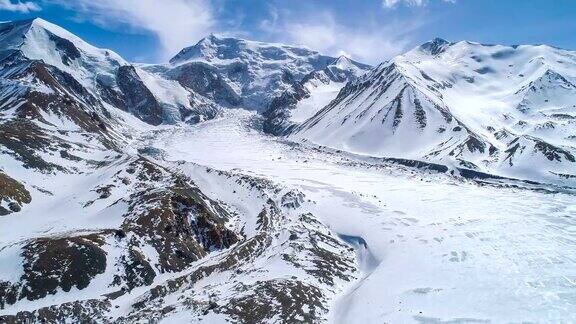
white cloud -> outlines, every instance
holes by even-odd
[[[13,3],[11,0],[0,0],[0,10],[12,11],[13,12],[28,13],[34,11],[40,11],[41,7],[35,3],[31,2],[23,2],[17,1]]]
[[[388,8],[393,8],[397,6],[398,4],[402,2],[410,6],[419,6],[423,5],[423,0],[384,0],[383,3],[384,6]]]
[[[263,19],[260,23],[260,29],[266,32],[273,32],[277,27],[279,16],[279,12],[277,8],[277,7],[270,5],[269,8],[268,13],[270,17],[266,19]]]
[[[405,22],[400,25],[392,23],[386,26],[378,25],[368,22],[361,27],[353,27],[344,25],[337,22],[332,14],[326,12],[318,16],[305,18],[305,22],[291,21],[286,22],[279,30],[279,41],[303,45],[320,52],[331,55],[345,55],[359,61],[372,64],[376,64],[404,51],[409,43],[408,33],[418,27]]]
[[[103,27],[112,27],[127,26],[135,30],[143,30],[156,34],[162,46],[162,59],[166,59],[174,55],[183,48],[192,45],[200,39],[210,33],[214,25],[213,10],[208,0],[77,0],[73,1],[67,0],[47,0],[76,11],[80,19],[89,20]]]
[[[428,2],[428,0],[383,0],[383,6],[387,8],[395,8],[400,4],[401,4],[412,7],[416,7],[425,6]],[[456,0],[441,0],[442,2],[455,3]]]
[[[338,27],[338,26],[332,22],[327,24],[307,23],[295,23],[287,26],[287,32],[291,39],[297,43],[305,45],[313,49],[323,52],[329,51],[340,44],[336,36]]]

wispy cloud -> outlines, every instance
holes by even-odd
[[[0,10],[2,10],[14,12],[27,13],[35,11],[40,11],[41,7],[35,3],[33,2],[21,2],[19,1],[13,2],[10,0],[0,0]]]
[[[262,31],[270,33],[275,32],[278,25],[279,15],[279,11],[277,7],[270,5],[268,8],[268,13],[269,17],[261,21],[259,26]]]
[[[310,16],[296,18],[280,19],[277,12],[273,12],[271,20],[274,24],[268,23],[264,25],[268,30],[276,34],[276,41],[302,45],[326,54],[335,55],[345,55],[359,61],[372,64],[376,64],[404,51],[411,41],[409,33],[420,26],[425,20],[394,22],[384,25],[367,20],[360,26],[350,26],[339,22],[330,10]]]
[[[386,8],[395,8],[399,5],[404,5],[412,7],[419,7],[424,6],[428,4],[428,0],[383,0],[383,6]],[[456,0],[440,0],[443,2],[451,3],[455,3]]]
[[[156,34],[162,46],[161,59],[167,59],[183,48],[191,45],[211,32],[214,25],[213,9],[208,0],[77,0],[73,1],[65,0],[46,0],[76,11],[79,19],[88,20],[103,27],[128,27],[134,30],[144,30]]]
[[[330,6],[312,4],[310,10],[298,10],[292,6],[276,3],[266,3],[268,17],[259,21],[256,25],[251,25],[243,6],[232,6],[230,0],[138,0],[40,0],[46,3],[63,6],[75,12],[77,19],[85,20],[106,28],[116,29],[120,28],[150,32],[157,36],[162,46],[158,59],[165,61],[183,48],[194,44],[200,39],[213,32],[222,34],[305,46],[325,54],[336,55],[343,54],[362,62],[376,64],[406,50],[408,45],[413,43],[414,31],[430,21],[420,14],[399,18],[393,16],[383,19],[377,15],[364,16],[360,19],[349,20]],[[423,6],[429,1],[453,1],[451,0],[380,0],[393,7],[401,2],[411,5]],[[230,10],[236,10],[231,15]]]

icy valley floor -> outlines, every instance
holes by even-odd
[[[150,152],[166,166],[184,173],[192,173],[185,162],[192,162],[220,170],[233,171],[266,178],[277,184],[302,191],[307,199],[303,207],[318,217],[332,230],[356,248],[362,278],[350,284],[332,305],[329,316],[332,321],[344,323],[467,322],[555,322],[576,320],[576,198],[570,189],[561,190],[490,183],[463,179],[388,163],[376,163],[372,160],[310,145],[267,136],[258,131],[258,119],[255,114],[240,110],[226,112],[223,117],[193,126],[171,127],[144,133],[141,138],[133,142],[134,149]]]

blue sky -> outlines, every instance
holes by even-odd
[[[11,20],[40,17],[62,26],[98,47],[110,48],[129,60],[141,62],[164,62],[184,47],[193,44],[207,34],[216,33],[256,40],[305,45],[313,49],[332,55],[345,54],[363,62],[375,64],[435,37],[441,37],[451,41],[468,40],[486,43],[511,44],[547,44],[568,49],[576,49],[576,0],[311,0],[307,1],[267,0],[13,0],[0,0],[0,20]]]

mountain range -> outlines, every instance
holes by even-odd
[[[145,143],[156,134],[207,125],[234,111],[247,110],[254,130],[293,144],[336,153],[341,158],[394,159],[407,166],[439,171],[450,177],[479,178],[571,190],[576,184],[576,52],[541,45],[502,46],[435,39],[374,67],[347,58],[327,56],[307,48],[210,35],[162,64],[132,64],[110,50],[97,48],[60,27],[39,19],[0,23],[0,271],[0,322],[66,321],[127,322],[158,320],[176,316],[185,308],[196,320],[250,322],[315,322],[325,320],[334,299],[348,283],[360,278],[357,251],[367,247],[363,240],[340,235],[305,209],[305,194],[267,179],[196,163],[163,159],[164,152]]]

